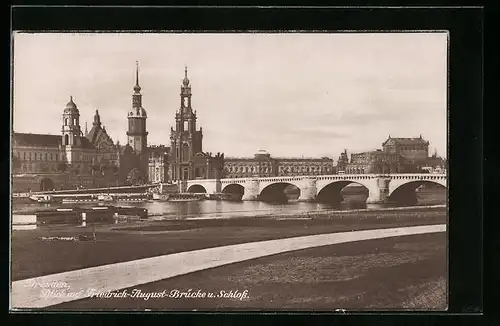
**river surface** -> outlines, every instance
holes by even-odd
[[[148,209],[148,214],[158,219],[215,218],[242,217],[261,215],[289,215],[326,210],[345,210],[363,208],[369,208],[400,207],[404,205],[392,204],[367,204],[363,201],[366,197],[353,196],[350,198],[346,198],[346,201],[339,204],[332,204],[308,202],[301,202],[292,200],[287,203],[270,203],[259,201],[230,201],[208,200],[185,202],[157,202],[153,201],[140,203],[112,203],[112,205],[142,207]],[[51,204],[35,204],[15,204],[13,208],[15,211],[52,209],[55,208],[75,205]],[[424,205],[445,204],[444,196],[438,194],[419,199],[418,205]],[[85,205],[77,205],[81,207],[85,207]]]

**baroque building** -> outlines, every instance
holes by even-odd
[[[20,133],[13,133],[12,140],[12,159],[13,185],[14,191],[43,190],[94,186],[96,182],[92,167],[104,157],[109,154],[109,149],[98,146],[83,134],[80,125],[80,113],[71,96],[62,113],[61,130],[61,135]]]
[[[233,158],[229,157],[224,159],[224,178],[231,178],[265,177],[284,176],[309,175],[322,175],[333,174],[334,170],[332,159],[326,157],[320,158],[285,158],[273,157],[267,152],[263,150],[259,150],[252,158]]]
[[[180,106],[175,115],[175,128],[171,126],[171,133],[170,138],[171,144],[168,165],[168,178],[171,180],[180,181],[200,178],[204,179],[217,178],[221,176],[224,158],[222,153],[213,154],[208,152],[203,152],[203,148],[202,144],[203,138],[203,132],[201,126],[198,130],[197,123],[197,113],[192,107],[192,100],[191,85],[187,73],[187,67],[185,67],[185,75],[181,85],[180,100]]]

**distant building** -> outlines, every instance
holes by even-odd
[[[429,147],[429,142],[423,139],[421,134],[419,138],[394,138],[389,135],[388,139],[382,143],[383,151],[389,154],[396,154],[402,157],[402,164],[415,165],[420,165],[425,164],[428,159],[429,155],[428,149]]]
[[[148,161],[148,181],[151,183],[163,183],[168,181],[168,157],[170,150],[170,148],[163,145],[158,146],[149,146],[148,149],[149,160]]]
[[[253,157],[241,158],[233,158],[229,157],[224,159],[224,174],[225,178],[269,177],[278,176],[313,175],[324,175],[333,173],[333,163],[332,159],[326,157],[320,158],[285,158],[273,157],[264,150],[259,150]]]
[[[424,171],[423,167],[427,165],[430,159],[428,156],[428,150],[429,142],[423,139],[421,135],[417,138],[394,138],[390,136],[382,144],[383,149],[379,149],[371,151],[356,153],[352,153],[350,161],[345,167],[345,173],[352,174],[375,173],[415,173]],[[342,158],[342,164],[345,164],[345,158]]]
[[[351,154],[351,159],[349,163],[346,168],[346,173],[349,174],[378,173],[397,173],[401,171],[400,162],[400,156],[397,154],[387,153],[380,150],[374,150],[376,151],[371,151]]]
[[[345,173],[348,165],[349,163],[349,159],[347,154],[347,150],[345,148],[344,152],[342,152],[337,161],[336,169],[336,173]]]

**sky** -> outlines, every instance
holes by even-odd
[[[436,150],[440,156],[446,157],[447,145],[447,33],[220,33],[216,34],[158,33],[13,33],[13,126],[15,132],[60,134],[63,108],[72,96],[80,112],[80,123],[83,131],[87,120],[89,131],[97,108],[104,126],[114,141],[126,142],[127,112],[131,108],[136,64],[138,60],[143,107],[147,112],[148,143],[170,145],[170,127],[175,125],[175,113],[180,105],[180,87],[186,65],[192,88],[192,105],[198,116],[198,125],[203,127],[203,150],[235,157],[249,157],[259,150],[266,150],[274,157],[330,157],[336,159],[345,148],[350,153],[379,149],[387,137],[422,137],[430,142],[430,155]]]

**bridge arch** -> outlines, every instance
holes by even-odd
[[[387,196],[387,200],[391,202],[396,202],[402,204],[416,204],[418,201],[416,190],[421,186],[434,187],[445,189],[447,188],[445,179],[431,176],[425,179],[410,178],[410,180],[398,179],[390,181],[395,183],[389,187],[389,191]],[[395,182],[393,181],[401,181],[399,182]]]
[[[290,182],[279,180],[277,180],[268,184],[264,184],[261,188],[259,195],[259,199],[262,201],[271,202],[286,202],[289,200],[295,200],[299,198],[301,193],[300,186]]]
[[[226,199],[233,200],[241,200],[244,194],[245,188],[240,184],[235,183],[232,183],[225,185],[222,190],[222,193],[226,195]]]
[[[344,198],[343,190],[349,185],[356,185],[360,187],[349,194],[356,198],[355,202],[361,202],[365,203],[370,194],[370,187],[363,183],[358,180],[348,180],[342,179],[340,180],[332,180],[331,182],[327,183],[318,189],[316,200],[320,202],[327,202],[332,203],[339,204]]]
[[[190,186],[189,187],[187,191],[190,193],[207,193],[207,191],[205,187],[201,185],[198,184],[194,184]]]

